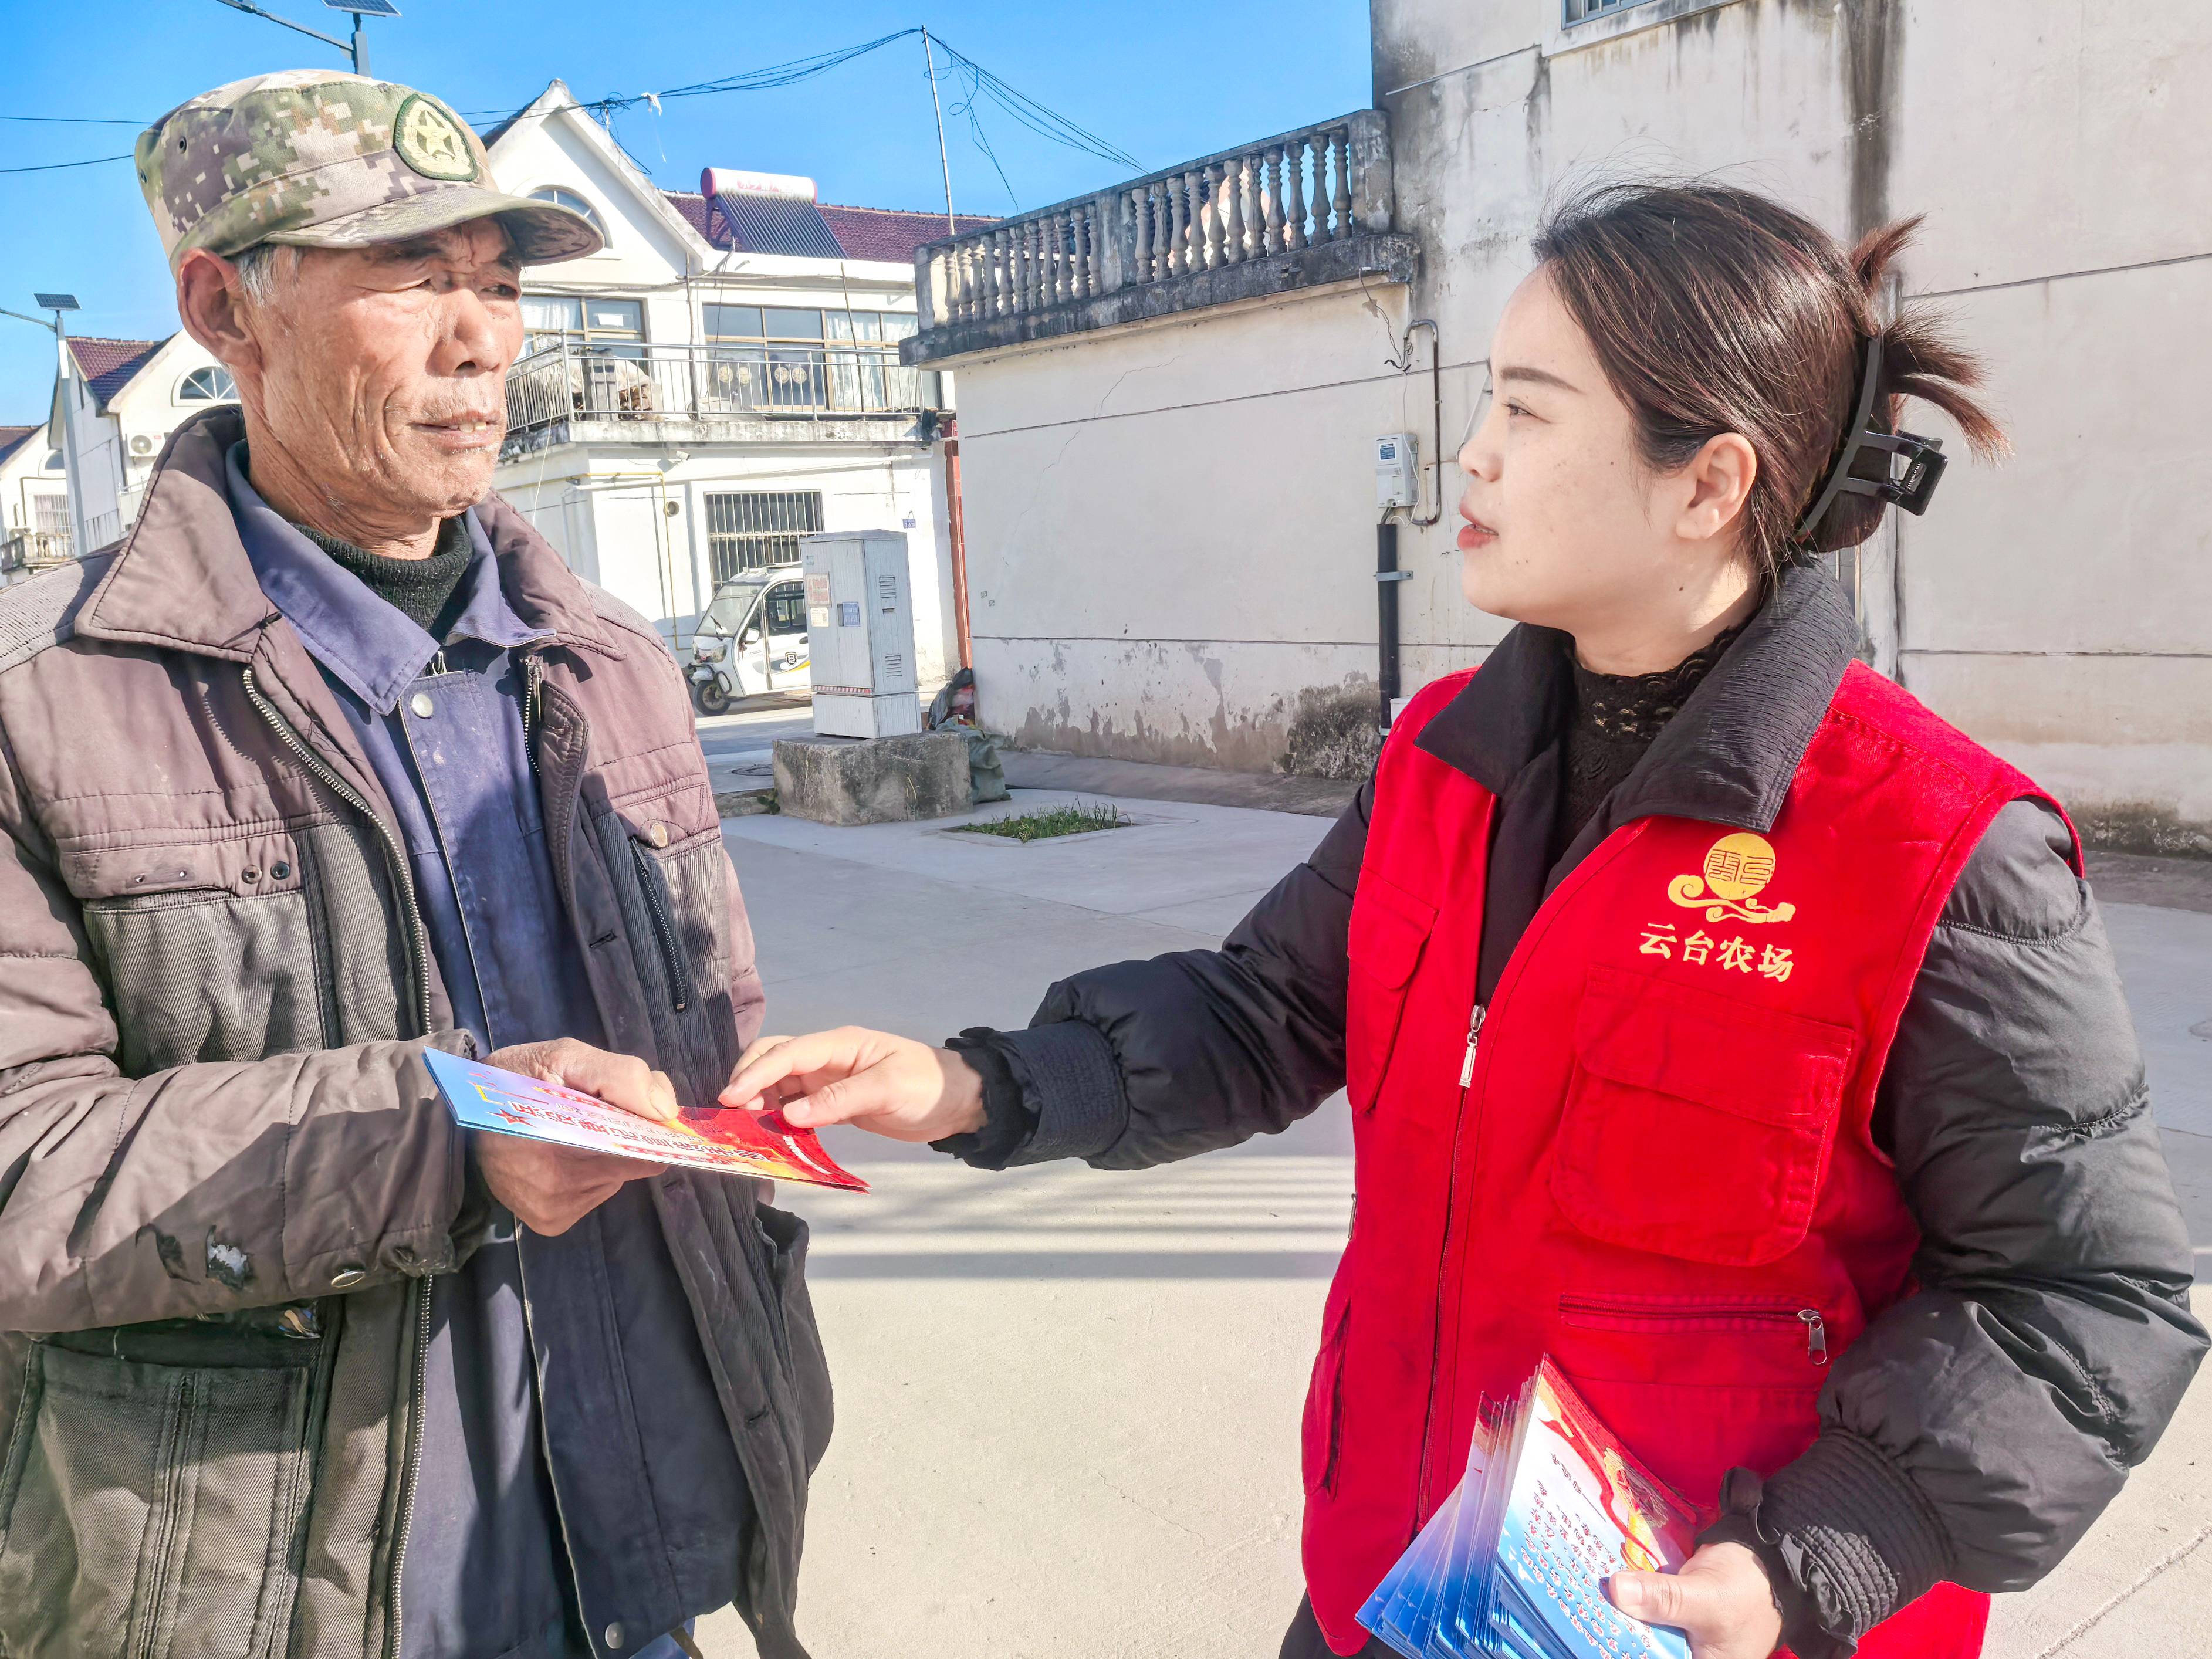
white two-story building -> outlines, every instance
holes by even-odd
[[[483,135],[500,187],[558,201],[592,217],[607,238],[602,252],[526,273],[526,353],[508,377],[509,431],[495,485],[581,573],[655,621],[674,649],[684,650],[720,582],[797,562],[799,537],[811,531],[890,528],[908,537],[919,678],[927,685],[957,662],[939,416],[951,403],[945,376],[900,365],[898,343],[915,331],[913,254],[919,245],[946,234],[946,215],[821,204],[810,179],[707,168],[698,194],[658,188],[557,80],[535,101]]]
[[[73,466],[79,482],[88,547],[96,548],[122,535],[137,514],[154,463],[175,426],[213,404],[235,400],[231,375],[198,343],[180,330],[161,340],[69,337],[45,430],[49,447],[63,457],[63,466],[52,469],[54,484],[65,486],[64,468]],[[67,538],[70,530],[65,501],[58,507],[48,500],[27,509],[46,516],[30,528]],[[40,556],[50,562],[58,544],[50,538],[40,544]],[[71,549],[63,544],[59,556],[70,556]]]
[[[49,441],[45,423],[31,425],[0,425],[0,586],[18,580],[71,556],[64,460],[60,450]]]

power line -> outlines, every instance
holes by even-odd
[[[951,112],[968,117],[971,139],[993,166],[1011,199],[1015,196],[993,147],[984,134],[975,106],[983,99],[1039,137],[1138,173],[1144,168],[1134,156],[1022,92],[933,34],[969,85],[967,101]],[[611,96],[579,104],[607,125],[613,112],[650,101],[782,88],[811,80],[852,61],[923,32],[918,25],[861,43],[725,76],[650,93]],[[0,174],[20,174],[100,165],[132,157],[128,155],[0,169]],[[0,120],[73,125],[143,125],[112,118],[0,116]],[[465,118],[474,120],[511,113],[510,109],[463,111]]]
[[[120,161],[129,161],[134,158],[130,153],[122,155],[58,163],[0,168],[0,174],[27,173],[82,167]]]
[[[1055,143],[1085,152],[1135,172],[1145,171],[1135,157],[1014,88],[954,48],[939,35],[933,35],[951,58],[973,73],[979,91],[1030,131]]]

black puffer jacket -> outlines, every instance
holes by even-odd
[[[2193,1261],[2148,1105],[2142,1062],[2097,907],[2069,866],[2070,832],[2046,807],[2022,800],[2001,811],[1964,871],[1938,926],[1887,1064],[1876,1125],[1923,1233],[1915,1295],[1889,1310],[1838,1359],[1821,1397],[1822,1435],[1808,1454],[1767,1481],[1759,1510],[1716,1529],[1762,1549],[1801,1655],[1838,1652],[1939,1579],[1992,1592],[2027,1587],[2063,1557],[2156,1443],[2208,1345],[2187,1304]],[[983,1131],[940,1146],[986,1167],[1079,1156],[1099,1168],[1141,1168],[1282,1129],[1343,1085],[1347,923],[1365,842],[1371,784],[1314,852],[1242,921],[1220,949],[1101,967],[1053,986],[1028,1031],[973,1031],[955,1041],[984,1073],[990,1117]],[[1857,630],[1838,589],[1818,571],[1796,569],[1559,860],[1551,858],[1569,663],[1564,636],[1526,627],[1512,632],[1419,742],[1498,794],[1479,999],[1487,996],[1541,898],[1613,829],[1643,816],[1675,815],[1765,831],[1850,657]]]

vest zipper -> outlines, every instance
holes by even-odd
[[[247,696],[263,719],[313,775],[343,802],[363,816],[379,834],[400,892],[404,908],[417,1021],[416,1036],[426,1036],[432,1033],[428,964],[428,943],[407,856],[397,836],[386,824],[368,800],[317,756],[299,734],[259,690],[252,668],[243,670],[243,683]]]
[[[1585,883],[1597,862],[1600,849],[1617,841],[1624,847],[1642,835],[1646,820],[1638,820],[1616,831],[1589,854],[1561,884],[1544,898],[1508,958],[1487,1006],[1477,1000],[1470,1017],[1468,1040],[1462,1063],[1459,1106],[1455,1117],[1449,1156],[1445,1212],[1439,1245],[1437,1308],[1433,1326],[1431,1368],[1424,1415],[1413,1504],[1417,1522],[1427,1518],[1419,1513],[1431,1487],[1434,1431],[1439,1401],[1444,1392],[1438,1376],[1449,1361],[1455,1384],[1456,1362],[1456,1334],[1450,1344],[1446,1341],[1446,1319],[1454,1310],[1456,1277],[1452,1271],[1462,1133],[1466,1126],[1481,1030],[1486,1023],[1488,1011],[1517,981],[1532,937],[1551,912]],[[1480,1121],[1476,1128],[1478,1160],[1481,1137]]]
[[[1824,1317],[1817,1309],[1807,1308],[1799,1310],[1796,1316],[1806,1327],[1808,1358],[1815,1365],[1825,1365],[1829,1362]]]
[[[1826,1365],[1829,1359],[1825,1316],[1816,1307],[1793,1308],[1778,1302],[1720,1302],[1677,1305],[1562,1295],[1557,1303],[1564,1322],[1621,1330],[1692,1329],[1723,1330],[1747,1322],[1803,1328],[1808,1359],[1815,1365]]]
[[[1463,1061],[1459,1078],[1459,1085],[1462,1091],[1471,1085],[1477,1054],[1480,1035],[1486,1018],[1486,1007],[1479,1001],[1473,1009],[1467,1039]]]
[[[1425,1414],[1415,1497],[1416,1520],[1430,1486],[1433,1427],[1437,1393],[1433,1369],[1443,1363],[1446,1300],[1441,1291],[1449,1265],[1460,1160],[1461,1135],[1466,1122],[1468,1093],[1474,1077],[1480,1033],[1487,1017],[1487,1006],[1478,1000],[1473,1006],[1459,1083],[1461,1099],[1454,1124],[1449,1158],[1444,1220],[1439,1249],[1438,1296],[1432,1330],[1432,1369],[1427,1407]]]

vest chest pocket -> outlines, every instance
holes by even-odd
[[[1350,918],[1348,942],[1349,969],[1346,1000],[1346,1084],[1351,1104],[1357,1112],[1373,1108],[1402,1019],[1410,981],[1424,953],[1437,915],[1437,907],[1369,871],[1359,879]]]
[[[1574,1066],[1553,1158],[1548,1189],[1568,1221],[1587,1236],[1634,1249],[1717,1265],[1752,1266],[1779,1260],[1805,1237],[1826,1172],[1856,1034],[1850,1029],[1608,967],[1593,969],[1576,1022]]]

